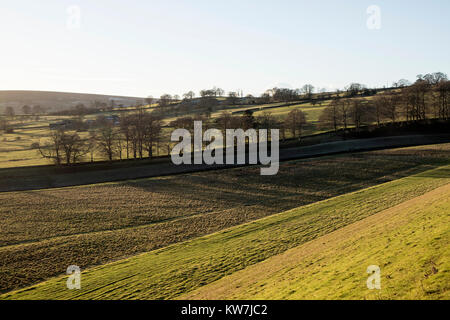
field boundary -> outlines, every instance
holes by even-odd
[[[254,165],[175,165],[167,159],[160,159],[154,163],[149,162],[145,165],[138,165],[126,167],[116,167],[109,165],[105,168],[98,166],[99,170],[83,170],[83,167],[64,168],[60,170],[53,167],[43,168],[23,168],[18,170],[10,169],[0,170],[0,192],[25,191],[86,185],[109,182],[116,182],[156,177],[160,177],[208,171],[221,170]],[[431,135],[417,135],[397,136],[363,139],[359,139],[331,142],[303,147],[280,149],[280,162],[350,153],[426,145],[439,144],[450,142],[450,134],[435,134]]]

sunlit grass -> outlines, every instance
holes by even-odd
[[[204,237],[180,243],[155,251],[87,270],[82,275],[82,290],[67,290],[66,285],[66,277],[55,278],[33,287],[4,295],[2,298],[13,299],[169,299],[178,297],[222,278],[322,236],[412,199],[425,194],[450,182],[449,167],[447,166],[327,200],[295,209]],[[397,248],[409,248],[407,242]],[[359,279],[350,275],[351,281]],[[375,259],[376,264],[384,261]],[[327,283],[323,281],[322,286],[326,287]],[[367,261],[363,260],[364,268]],[[438,210],[437,216],[442,215]]]
[[[448,245],[450,238],[449,214],[450,210],[450,184],[447,185],[329,234],[229,276],[182,297],[186,299],[356,299],[450,299],[450,251]],[[368,290],[366,283],[368,276],[366,268],[371,265],[379,266],[381,270],[381,290]],[[345,212],[346,208],[337,206],[336,210]],[[436,170],[434,174],[443,176]]]

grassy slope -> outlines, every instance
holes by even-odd
[[[450,183],[428,193],[343,228],[236,273],[186,295],[180,298],[187,299],[450,299],[450,223]],[[378,265],[381,269],[381,290],[368,290],[366,284],[367,277],[366,268],[370,265]]]
[[[282,163],[278,176],[260,176],[258,167],[251,167],[159,178],[67,188],[22,192],[0,193],[0,219],[2,223],[0,230],[0,293],[30,286],[64,273],[68,265],[75,264],[84,269],[130,257],[137,254],[154,250],[173,244],[209,234],[274,214],[407,176],[450,163],[450,144],[443,144],[345,155]]]
[[[85,271],[82,276],[82,290],[72,291],[66,289],[64,277],[52,279],[36,286],[4,295],[2,298],[25,299],[165,299],[174,298],[276,255],[396,205],[426,193],[450,182],[450,167],[446,166],[360,191],[348,194],[292,210],[250,223],[229,229],[212,235],[173,245],[169,247]]]

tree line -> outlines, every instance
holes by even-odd
[[[154,157],[154,150],[158,153],[162,130],[162,119],[141,107],[136,113],[124,116],[120,118],[120,123],[119,127],[104,118],[98,123],[95,129],[89,131],[89,138],[82,139],[78,133],[61,128],[51,131],[49,138],[43,143],[39,144],[38,149],[41,156],[52,161],[58,165],[64,164],[69,165],[79,163],[88,155],[92,163],[97,151],[110,161],[117,159],[141,159],[145,157]]]
[[[161,147],[167,147],[167,155],[170,151],[171,142],[163,140],[162,130],[163,126],[161,117],[154,113],[148,111],[142,107],[134,114],[122,116],[118,127],[106,120],[97,124],[95,130],[90,130],[87,138],[81,138],[78,132],[61,128],[51,131],[48,139],[37,146],[39,152],[42,157],[50,160],[57,165],[70,165],[82,162],[88,158],[93,162],[96,154],[100,153],[104,158],[110,161],[117,160],[150,158],[158,155]],[[224,110],[216,119],[211,119],[203,115],[180,117],[170,123],[170,127],[183,128],[193,132],[194,126],[194,121],[202,121],[204,130],[211,128],[217,128],[222,130],[225,135],[226,129],[280,129],[282,139],[286,139],[287,133],[296,138],[301,137],[306,120],[304,112],[298,109],[293,109],[285,119],[276,118],[270,112],[265,111],[260,115],[255,117],[252,111],[247,111],[240,115],[234,115]]]
[[[393,88],[377,94],[378,91],[357,83],[352,83],[343,90],[332,93],[322,92],[313,96],[315,88],[311,85],[306,85],[299,89],[274,88],[267,91],[258,98],[266,102],[277,101],[290,102],[305,99],[315,100],[324,99],[330,101],[320,116],[319,127],[336,130],[352,127],[359,128],[367,123],[380,125],[385,122],[416,121],[431,118],[450,120],[449,96],[450,92],[450,82],[445,74],[438,72],[419,76],[413,84],[403,79],[393,84]],[[170,151],[170,142],[163,138],[163,120],[167,115],[168,108],[173,108],[174,97],[166,95],[157,102],[163,108],[147,108],[141,105],[121,116],[119,123],[113,123],[104,116],[98,116],[94,127],[89,128],[88,137],[82,137],[73,128],[60,128],[51,132],[47,140],[36,147],[43,158],[51,160],[58,165],[79,163],[89,158],[92,162],[99,153],[106,160],[141,159],[158,155],[162,147]],[[225,91],[215,87],[210,90],[202,90],[200,99],[194,104],[195,94],[191,91],[183,95],[183,99],[178,101],[178,105],[189,104],[195,105],[197,109],[205,108],[206,112],[197,112],[192,116],[178,117],[168,125],[172,127],[193,130],[194,121],[199,120],[203,121],[205,131],[209,128],[220,128],[224,133],[228,129],[279,129],[281,139],[302,137],[307,121],[305,113],[299,109],[293,109],[284,117],[276,117],[267,110],[255,117],[250,109],[239,115],[224,111],[212,119],[211,114],[218,102],[218,97],[224,98]],[[79,118],[77,123],[85,124],[82,118],[93,110],[78,104],[73,110]],[[243,96],[242,92],[233,92],[225,101],[230,102]],[[42,112],[41,108],[33,108],[24,106],[23,110],[25,114]],[[148,97],[145,102],[152,105],[155,101],[152,97]],[[14,113],[7,107],[8,116],[13,119]],[[4,129],[8,126],[4,118],[0,124]]]
[[[320,122],[323,128],[332,128],[336,131],[341,128],[347,129],[351,125],[359,129],[361,125],[375,123],[379,125],[384,122],[390,122],[395,123],[401,120],[414,121],[425,120],[429,118],[433,118],[446,120],[450,120],[450,82],[445,74],[441,73],[434,73],[423,76],[419,75],[417,80],[413,85],[405,86],[404,84],[395,86],[399,89],[374,96],[373,99],[357,98],[334,98],[331,102],[324,110],[320,117]]]
[[[306,114],[301,109],[295,109],[290,111],[285,118],[277,117],[267,110],[262,112],[261,115],[255,116],[253,115],[253,111],[247,110],[241,115],[234,115],[227,111],[222,111],[216,118],[211,119],[204,115],[187,116],[178,118],[170,123],[170,127],[186,129],[193,133],[195,121],[202,121],[204,131],[212,128],[221,130],[223,135],[225,135],[227,129],[241,129],[245,130],[252,129],[279,129],[281,137],[284,141],[287,137],[288,132],[293,138],[301,138],[306,122]]]

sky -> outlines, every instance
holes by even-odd
[[[246,94],[259,95],[269,88],[277,87],[298,88],[308,83],[331,90],[342,88],[352,82],[359,82],[371,87],[387,86],[402,78],[416,80],[416,75],[440,71],[450,74],[450,0],[411,1],[343,0],[304,1],[300,0],[188,0],[94,0],[0,0],[0,90],[35,90],[92,93],[146,97],[150,95],[158,97],[165,93],[181,95],[191,90],[195,92],[215,86],[222,88],[227,92],[241,90]]]

